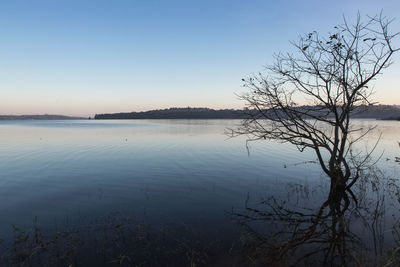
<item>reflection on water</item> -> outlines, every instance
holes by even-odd
[[[399,200],[400,187],[397,179],[392,179],[384,176],[383,172],[375,168],[371,168],[364,172],[358,184],[348,191],[328,191],[327,199],[311,203],[304,192],[309,190],[302,187],[293,193],[300,197],[277,198],[271,196],[264,200],[253,202],[248,199],[244,210],[231,212],[233,219],[241,224],[244,230],[243,247],[243,253],[253,260],[252,264],[263,266],[263,265],[294,266],[302,265],[341,266],[396,266],[400,263]]]
[[[377,150],[377,156],[384,153],[378,166],[382,171],[364,173],[363,179],[352,187],[353,192],[329,192],[329,179],[323,176],[312,152],[301,153],[289,145],[268,142],[252,143],[249,156],[243,138],[228,139],[224,134],[225,128],[231,128],[240,121],[222,120],[135,120],[127,121],[0,121],[0,237],[7,239],[37,223],[43,231],[68,226],[67,250],[84,245],[76,241],[75,233],[101,232],[105,225],[111,230],[101,238],[119,242],[128,249],[125,238],[132,237],[137,241],[126,254],[141,259],[149,253],[161,263],[169,256],[155,253],[170,245],[191,250],[191,254],[184,250],[174,250],[177,254],[185,257],[190,254],[190,260],[177,262],[204,264],[214,262],[227,265],[228,259],[240,254],[237,265],[262,264],[276,261],[285,263],[315,261],[340,265],[344,262],[366,261],[370,259],[380,263],[398,259],[384,254],[397,247],[399,226],[398,221],[397,181],[400,164],[394,162],[400,151],[397,144],[400,125],[396,122],[356,121],[360,125],[378,124],[383,134]],[[98,220],[116,212],[131,219],[98,225]],[[38,241],[33,238],[30,248],[36,251]],[[158,231],[166,225],[179,225],[185,227],[167,227],[168,231]],[[163,243],[165,233],[175,233],[167,235],[172,243]],[[116,255],[121,251],[115,250],[101,255]],[[50,239],[40,239],[47,244],[57,244]],[[379,136],[370,135],[371,144]],[[233,219],[225,214],[233,209]],[[143,231],[142,225],[149,226],[152,230]],[[13,229],[12,224],[18,225],[19,230]],[[216,247],[219,253],[210,251]],[[197,243],[202,238],[208,241]],[[35,226],[32,233],[35,238]]]

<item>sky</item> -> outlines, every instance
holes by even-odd
[[[393,32],[400,31],[400,0],[330,1],[265,1],[253,0],[243,1],[195,0],[177,1],[129,0],[97,1],[72,0],[30,1],[10,0],[0,2],[0,114],[60,114],[86,117],[101,113],[140,111],[173,107],[243,108],[245,104],[236,96],[245,91],[240,79],[263,70],[264,66],[273,63],[273,54],[294,51],[289,41],[297,40],[299,36],[315,30],[323,34],[332,30],[333,26],[340,24],[345,16],[347,20],[354,21],[358,11],[362,16],[378,14],[381,10],[388,17],[397,19],[390,25]],[[393,65],[382,74],[374,84],[375,92],[374,99],[382,104],[400,104],[400,55],[395,55]],[[400,42],[396,40],[397,48]]]

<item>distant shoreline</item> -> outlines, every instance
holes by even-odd
[[[15,120],[77,120],[88,119],[88,118],[72,116],[56,115],[50,115],[44,114],[46,115],[0,115],[0,120],[10,120],[8,121]]]
[[[249,118],[252,114],[256,114],[257,111],[245,109],[241,110],[237,109],[224,109],[216,110],[208,108],[194,108],[189,107],[185,108],[177,108],[161,109],[138,112],[112,113],[96,114],[93,118],[89,117],[68,116],[62,115],[51,115],[47,114],[41,115],[0,115],[0,121],[27,120],[88,120],[92,119],[101,120],[126,119],[242,119]],[[353,113],[352,118],[369,119],[385,120],[400,121],[400,106],[396,105],[374,105],[372,106],[360,106],[358,112],[357,110]],[[301,106],[297,108],[304,108],[310,106]]]
[[[217,110],[206,108],[194,108],[189,107],[185,108],[175,108],[152,110],[140,112],[115,113],[101,114],[96,114],[94,119],[99,120],[124,119],[243,119],[251,117],[252,114],[257,114],[257,111],[251,110],[223,109]],[[400,106],[394,105],[374,105],[372,106],[360,106],[352,115],[353,118],[359,118],[383,120],[400,120]],[[300,106],[299,109],[308,108],[311,106]]]
[[[156,110],[152,110],[141,112],[118,113],[104,114],[96,114],[94,118],[98,120],[117,119],[244,119],[246,116],[242,110],[227,109],[217,110],[206,108],[173,108]]]

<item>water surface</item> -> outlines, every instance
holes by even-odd
[[[319,165],[311,162],[317,160],[312,151],[299,152],[295,147],[270,141],[254,142],[246,148],[245,137],[229,139],[224,133],[227,128],[235,127],[240,121],[234,120],[126,120],[86,121],[0,121],[0,214],[0,235],[7,236],[10,232],[11,224],[30,225],[35,217],[42,226],[52,227],[68,223],[83,224],[96,218],[117,211],[152,224],[182,223],[206,229],[217,229],[229,236],[237,235],[238,227],[226,214],[233,209],[242,209],[249,197],[257,200],[273,195],[277,197],[290,197],[300,184],[307,198],[315,202],[324,198],[330,181],[322,174]],[[400,155],[400,150],[398,145],[400,126],[399,122],[366,120],[359,120],[355,123],[361,127],[377,124],[378,131],[374,132],[358,148],[362,150],[373,145],[376,139],[382,134],[374,155],[381,158],[378,164],[391,177],[398,178],[399,164],[394,162],[395,157]]]

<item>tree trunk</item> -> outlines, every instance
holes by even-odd
[[[329,200],[336,201],[342,199],[345,194],[346,196],[346,181],[343,173],[340,168],[336,168],[336,169],[332,171],[330,176],[331,182],[330,187]]]

